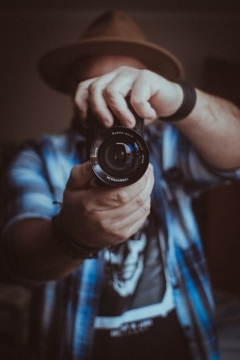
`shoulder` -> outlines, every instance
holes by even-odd
[[[15,152],[15,156],[20,156],[29,155],[36,156],[41,158],[45,158],[49,156],[70,156],[76,153],[76,147],[79,141],[83,141],[83,136],[79,135],[70,129],[54,134],[45,134],[41,137],[37,139],[28,139],[18,146]]]

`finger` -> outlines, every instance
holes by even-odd
[[[126,98],[131,92],[132,85],[135,77],[131,76],[124,76],[123,77],[121,73],[113,79],[105,88],[102,92],[106,102],[114,114],[124,126],[129,127],[135,127],[135,118],[132,112],[129,108]]]
[[[88,92],[88,100],[92,111],[98,120],[102,125],[106,127],[110,127],[113,123],[113,116],[110,110],[108,105],[109,105],[105,100],[104,95],[103,97],[103,92],[105,88],[111,81],[116,75],[116,74],[117,73],[113,72],[102,76],[100,78],[96,79],[89,85]]]
[[[152,165],[150,163],[148,173],[148,180],[146,186],[143,191],[138,194],[132,201],[137,205],[134,206],[139,207],[144,206],[144,205],[148,200],[150,197],[153,189],[154,183],[154,174]]]
[[[132,89],[130,101],[132,106],[138,115],[142,118],[149,120],[155,120],[157,116],[157,114],[154,108],[152,107],[151,102],[151,98],[155,96],[156,91],[148,77],[148,82],[146,78],[148,71],[145,71],[141,73],[141,76],[137,78]]]
[[[154,181],[154,175],[153,168],[152,164],[149,164],[147,170],[143,176],[135,183],[131,185],[124,188],[125,193],[124,194],[126,193],[130,200],[129,201],[133,200],[141,205],[142,201],[144,204],[144,196],[147,198],[151,193],[153,187]],[[124,202],[120,194],[118,197],[119,202],[122,202],[124,205]]]
[[[151,201],[150,195],[144,203],[140,206],[135,203],[131,204],[130,206],[124,205],[126,206],[116,208],[112,213],[111,215],[111,210],[106,210],[105,214],[109,214],[108,218],[111,223],[111,224],[115,224],[118,226],[123,226],[129,227],[131,224],[131,226],[142,217],[146,217],[149,214]]]
[[[151,193],[154,181],[153,169],[150,163],[147,171],[140,180],[133,184],[125,187],[103,187],[91,189],[92,191],[92,195],[95,200],[94,204],[95,208],[94,210],[98,209],[105,210],[109,210],[126,205],[134,201],[138,206],[145,202],[145,200],[149,195]],[[86,206],[90,206],[89,202]]]
[[[94,81],[94,77],[93,79],[89,79],[80,83],[79,84],[76,91],[74,99],[74,104],[76,109],[77,109],[80,119],[84,122],[86,121],[87,117],[88,110],[89,104],[89,93],[88,89],[90,84]]]
[[[139,211],[133,214],[135,216],[130,220],[132,220],[128,227],[127,228],[126,226],[127,230],[125,237],[126,239],[131,238],[133,238],[133,235],[137,233],[139,229],[143,226],[150,213],[151,205],[150,198],[148,207],[143,210],[144,209],[139,209]],[[125,226],[125,224],[123,227],[124,230]]]
[[[135,116],[134,116],[132,112],[129,108],[126,100],[124,95],[116,91],[110,91],[107,87],[104,92],[104,96],[109,106],[116,117],[122,124],[124,126],[129,128],[133,128],[135,126],[136,122]]]
[[[145,207],[148,207],[148,203],[151,195],[154,183],[154,176],[152,171],[151,171],[148,176],[148,180],[146,185],[142,192],[141,192],[125,205],[121,206],[118,207],[119,211],[119,215],[117,212],[117,217],[121,217],[121,211],[123,217],[127,217],[134,213],[140,209],[144,209],[142,210],[145,211]]]
[[[85,163],[80,165],[76,165],[71,171],[71,173],[66,185],[66,189],[72,190],[76,190],[88,185],[91,180],[93,177],[93,173],[91,168],[89,162],[85,162]]]
[[[153,121],[154,120],[157,118],[157,114],[154,108],[152,108],[152,107],[148,99],[148,97],[147,95],[145,99],[143,96],[145,94],[142,94],[142,98],[141,99],[138,95],[132,94],[130,101],[133,108],[139,117],[144,119],[147,120]]]
[[[135,118],[133,114],[130,110],[126,102],[125,98],[131,91],[133,84],[139,73],[139,70],[133,68],[125,67],[120,67],[118,69],[99,78],[90,84],[89,89],[89,100],[91,107],[96,115],[102,124],[106,126],[112,125],[113,118],[109,116],[109,111],[105,110],[110,108],[113,113],[120,121],[124,126],[129,127],[133,127],[135,124]]]
[[[111,219],[107,216],[111,216],[110,212],[105,212],[105,216],[110,220],[105,224],[106,228],[106,233],[110,234],[110,239],[111,236],[119,242],[123,241],[135,234],[144,223],[149,215],[150,209],[150,198],[144,208],[140,208],[136,211],[123,218],[119,218],[124,214],[121,212],[118,217]],[[118,210],[115,214],[117,215]]]

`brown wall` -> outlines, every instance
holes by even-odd
[[[36,12],[0,13],[0,90],[1,94],[0,109],[0,143],[21,141],[27,137],[38,137],[43,132],[53,132],[67,126],[71,113],[71,101],[65,96],[57,93],[46,86],[39,78],[36,71],[36,64],[38,59],[44,52],[57,46],[74,41],[78,38],[84,28],[99,12],[79,12],[44,11]],[[211,57],[239,61],[240,59],[240,16],[236,15],[178,14],[165,14],[153,12],[132,12],[131,14],[143,29],[150,40],[166,47],[180,58],[186,69],[186,78],[196,86],[203,87],[203,71],[205,59]]]

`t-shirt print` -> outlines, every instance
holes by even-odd
[[[105,251],[105,268],[104,281],[98,315],[95,321],[95,337],[93,359],[120,359],[123,355],[125,360],[132,360],[135,355],[139,359],[153,359],[158,356],[160,350],[168,352],[167,347],[171,348],[175,344],[172,338],[174,329],[176,339],[178,333],[183,336],[176,316],[172,290],[163,259],[163,255],[160,249],[158,231],[154,216],[150,216],[148,222],[138,235],[137,240],[130,240]],[[150,350],[146,351],[146,344],[151,344],[152,339],[156,339],[160,336],[163,342],[155,340]],[[182,347],[185,344],[181,339]],[[178,351],[176,356],[182,353]]]

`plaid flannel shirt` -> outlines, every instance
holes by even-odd
[[[171,125],[165,124],[161,126],[151,126],[147,128],[145,136],[150,149],[150,160],[154,167],[155,183],[152,195],[152,206],[160,220],[161,227],[159,233],[167,242],[167,262],[170,275],[177,314],[189,341],[194,360],[219,360],[214,328],[214,306],[206,264],[197,226],[192,209],[192,198],[209,186],[240,178],[240,170],[222,172],[207,165],[198,155],[191,144]],[[93,325],[97,310],[102,277],[103,254],[100,254],[99,259],[87,260],[68,278],[43,284],[35,288],[38,305],[33,314],[35,329],[32,333],[32,358],[54,360],[65,360],[90,359],[93,337]],[[60,209],[52,203],[56,201],[61,202],[64,189],[72,167],[85,161],[85,138],[80,134],[71,128],[57,135],[45,136],[38,142],[25,142],[8,171],[8,183],[5,234],[6,239],[13,226],[24,219],[35,218],[51,219]]]

